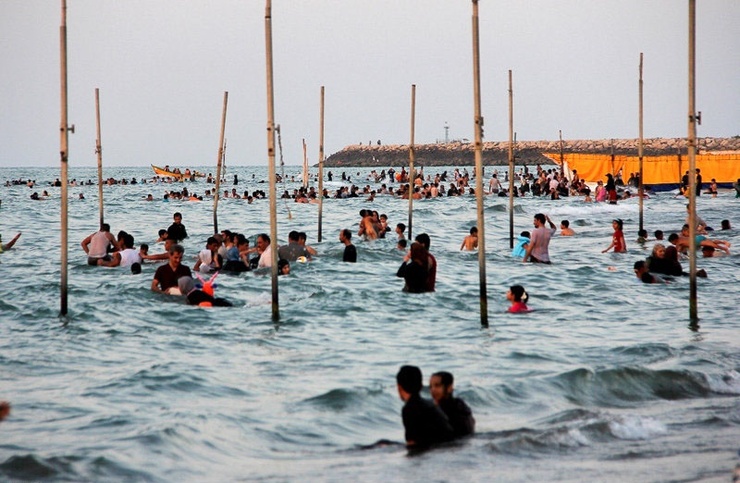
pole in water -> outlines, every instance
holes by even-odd
[[[410,133],[409,156],[409,183],[408,194],[409,202],[408,225],[408,236],[409,240],[412,240],[413,213],[413,198],[415,182],[414,164],[415,158],[414,146],[415,140],[415,109],[416,89],[416,85],[412,84],[411,101],[411,122]]]
[[[68,126],[67,73],[67,41],[66,18],[66,0],[61,0],[60,52],[60,65],[61,109],[60,132],[61,184],[61,207],[60,212],[61,220],[60,224],[61,238],[61,295],[60,312],[63,316],[67,315],[68,309],[68,155],[68,135],[70,131],[74,133],[74,126]]]
[[[643,52],[640,53],[639,74],[639,138],[638,147],[639,169],[639,183],[638,187],[639,205],[639,230],[644,230],[644,204],[643,200],[644,196],[643,174]]]
[[[324,113],[325,91],[325,87],[321,85],[320,96],[320,125],[319,148],[319,157],[318,188],[319,194],[318,217],[318,242],[322,242],[322,225],[323,203],[323,184],[324,152]]]
[[[695,37],[696,15],[696,0],[689,0],[689,40],[688,111],[688,136],[689,182],[690,187],[689,200],[689,241],[690,263],[690,292],[689,309],[690,327],[698,329],[697,291],[696,268],[696,188],[696,123],[701,121],[695,110]]]
[[[219,198],[221,174],[224,156],[226,115],[227,114],[228,96],[228,91],[224,91],[221,125],[221,127],[217,163],[216,187],[214,197],[213,213],[214,233],[218,233],[218,222],[217,213]]]
[[[478,253],[480,288],[480,309],[481,325],[485,328],[489,327],[488,318],[486,271],[485,256],[485,226],[483,201],[482,138],[483,118],[481,112],[480,58],[478,8],[478,0],[472,0],[473,6],[472,28],[473,32],[473,70],[474,92],[474,120],[475,142],[474,146],[476,175],[476,191],[478,218],[478,232],[479,242]]]
[[[279,312],[277,253],[278,248],[277,241],[277,217],[276,212],[277,206],[275,156],[275,134],[274,111],[273,70],[271,14],[271,0],[266,0],[265,15],[266,65],[267,105],[267,133],[268,163],[270,214],[271,262],[272,294],[272,321],[278,321],[280,317]]]
[[[104,220],[104,210],[103,187],[102,164],[102,152],[101,129],[100,115],[99,94],[99,89],[96,87],[95,92],[96,120],[96,151],[97,156],[98,188],[99,210],[99,226],[102,227]]]
[[[516,188],[514,184],[514,141],[513,118],[513,90],[512,71],[508,70],[509,82],[509,148],[508,153],[509,167],[509,171],[508,175],[509,179],[509,221],[510,243],[510,248],[513,249],[514,245],[514,191]]]

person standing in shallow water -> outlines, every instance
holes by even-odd
[[[428,271],[427,267],[428,261],[428,253],[422,244],[418,242],[411,243],[410,251],[405,255],[404,260],[397,272],[397,277],[404,278],[405,282],[403,291],[411,293],[423,293],[428,291]]]
[[[506,298],[511,302],[511,306],[507,310],[507,312],[514,313],[525,313],[531,311],[526,304],[528,300],[529,296],[522,285],[515,285],[510,287],[509,291],[506,294]]]
[[[531,234],[531,238],[522,261],[525,262],[530,261],[534,263],[539,263],[550,264],[549,251],[549,243],[552,236],[556,230],[555,224],[551,221],[549,217],[541,213],[536,213],[534,217],[533,223],[535,227]],[[545,228],[545,222],[549,223],[550,228]]]
[[[339,236],[339,241],[343,243],[345,247],[343,254],[343,262],[347,262],[354,263],[357,261],[357,254],[356,247],[352,244],[351,240],[352,234],[350,230],[345,228],[346,229],[341,230]]]
[[[613,219],[612,226],[614,231],[611,244],[607,248],[602,251],[602,253],[606,253],[613,248],[615,253],[623,253],[627,251],[623,231],[623,221],[620,219]]]
[[[443,411],[432,402],[421,397],[420,393],[422,386],[422,371],[416,366],[405,365],[401,367],[396,377],[399,397],[405,403],[402,412],[402,418],[405,430],[405,439],[408,448],[422,449],[432,445],[449,441],[453,439],[454,435],[453,429]]]

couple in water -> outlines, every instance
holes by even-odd
[[[436,444],[442,443],[473,434],[475,427],[475,420],[469,407],[462,399],[453,397],[454,381],[453,376],[448,372],[435,372],[430,379],[430,392],[433,400],[424,399],[420,394],[422,387],[422,371],[416,366],[405,365],[401,367],[396,377],[399,396],[405,404],[402,410],[402,415],[405,431],[405,438],[407,447],[415,449],[424,449]]]

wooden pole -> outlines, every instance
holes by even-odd
[[[278,275],[277,264],[278,260],[277,225],[277,218],[276,211],[277,207],[275,153],[274,95],[273,86],[272,28],[271,23],[271,0],[266,0],[265,17],[266,63],[267,108],[267,133],[268,163],[270,214],[271,259],[272,297],[272,321],[279,321]]]
[[[66,0],[61,0],[60,52],[60,66],[61,108],[60,131],[61,185],[61,205],[60,212],[61,220],[60,224],[61,238],[61,281],[60,285],[61,291],[61,297],[60,312],[62,316],[66,316],[68,311],[68,155],[68,135],[70,131],[74,133],[74,126],[68,126],[67,74],[67,40],[66,17]]]
[[[510,242],[510,248],[514,248],[514,190],[516,189],[514,183],[514,159],[513,106],[513,90],[512,71],[508,70],[509,90],[509,147],[508,151],[509,169],[508,178],[509,176],[509,220]]]
[[[302,185],[304,189],[308,189],[309,181],[307,150],[307,148],[305,139],[306,138],[302,139],[303,151],[303,160],[302,181]]]
[[[324,111],[325,91],[325,87],[321,85],[320,94],[320,126],[319,149],[319,171],[318,175],[319,179],[318,184],[319,197],[318,216],[318,242],[322,242],[322,225],[323,203],[323,186],[324,148]]]
[[[690,192],[689,201],[689,242],[690,264],[690,293],[689,310],[690,324],[695,327],[698,322],[697,297],[696,262],[696,187],[696,123],[701,118],[696,114],[695,103],[695,34],[696,0],[689,0],[689,47],[688,104],[688,139],[689,177]]]
[[[411,110],[410,133],[409,156],[409,190],[408,195],[409,199],[408,226],[408,236],[409,240],[413,240],[412,236],[413,216],[413,198],[415,183],[415,175],[414,168],[415,154],[414,150],[415,138],[415,109],[416,85],[413,83],[411,93]]]
[[[643,163],[643,52],[640,53],[639,76],[639,138],[638,147],[639,169],[639,183],[638,187],[639,205],[639,230],[644,230],[644,204]]]
[[[218,221],[217,212],[220,194],[220,182],[224,156],[225,129],[228,100],[228,91],[224,91],[223,103],[220,136],[217,163],[217,168],[216,185],[214,197],[213,211],[214,233],[216,234],[219,232],[218,227]]]
[[[99,89],[96,87],[95,92],[96,120],[96,151],[97,157],[98,189],[99,211],[99,226],[102,227],[104,220],[103,180],[102,171],[102,152],[101,129],[100,115],[99,96]]]
[[[561,176],[565,175],[564,174],[564,151],[562,135],[562,130],[559,130],[559,145]]]
[[[478,214],[477,220],[478,236],[478,253],[480,288],[480,309],[481,325],[485,328],[489,327],[488,318],[485,251],[485,227],[483,198],[482,141],[482,130],[484,121],[481,112],[480,58],[479,37],[478,0],[472,0],[473,8],[472,26],[473,34],[473,70],[474,92],[474,120],[475,140],[474,149],[475,155],[477,208]]]

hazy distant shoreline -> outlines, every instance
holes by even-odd
[[[350,145],[329,156],[324,163],[325,167],[383,167],[409,164],[409,145],[378,145],[376,141],[374,144],[364,144]],[[415,164],[422,166],[443,166],[474,165],[473,142],[454,141],[447,143],[423,144],[415,145]],[[563,140],[562,147],[564,153],[594,153],[607,154],[612,152],[612,145],[615,154],[637,155],[638,139],[603,139],[601,140]],[[516,164],[547,164],[551,162],[542,153],[558,153],[561,148],[560,141],[516,141],[515,146]],[[656,155],[687,154],[686,138],[652,138],[643,140],[643,153],[647,156]],[[699,152],[713,152],[740,151],[740,135],[730,138],[699,138],[697,143]],[[508,164],[509,142],[483,142],[483,165],[501,165]]]

